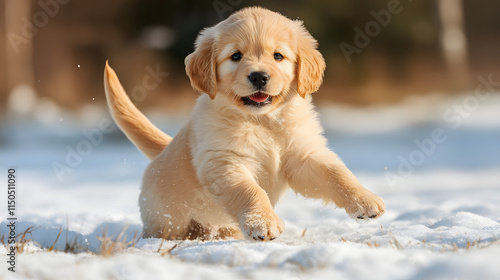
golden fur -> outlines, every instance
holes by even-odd
[[[300,21],[294,21],[268,10],[254,7],[241,10],[215,26],[203,30],[198,37],[194,52],[185,58],[186,71],[195,90],[206,94],[199,97],[193,113],[188,123],[173,139],[159,130],[145,118],[129,100],[114,71],[106,63],[105,74],[105,89],[109,107],[116,122],[134,144],[152,161],[145,172],[139,201],[144,228],[144,237],[155,237],[167,239],[245,237],[257,240],[274,240],[284,229],[284,223],[272,209],[289,187],[306,197],[315,198],[334,203],[355,218],[376,218],[383,214],[385,206],[383,200],[363,187],[335,153],[329,150],[311,101],[310,93],[316,92],[322,82],[325,63],[317,48],[316,40],[309,34]],[[249,105],[243,101],[254,94],[263,94],[271,101],[265,106]],[[264,85],[257,90],[249,75],[256,72],[269,74]],[[241,53],[241,57],[234,57],[234,53]]]

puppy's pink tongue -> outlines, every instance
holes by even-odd
[[[253,101],[259,103],[266,101],[268,99],[268,95],[260,92],[258,92],[248,97]]]

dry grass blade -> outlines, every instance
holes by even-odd
[[[403,249],[403,246],[401,245],[393,234],[390,234],[390,235],[392,239],[392,243],[390,239],[389,242],[392,246],[393,245],[399,250]]]
[[[78,240],[78,236],[75,236],[74,240],[70,243],[69,241],[66,241],[64,252],[66,253],[70,253],[77,254],[79,253],[88,251],[88,247],[87,249],[86,246],[82,245],[82,243]]]
[[[180,241],[179,243],[177,243],[168,250],[167,251],[162,253],[161,255],[164,256],[168,254],[170,257],[171,255],[173,250],[183,243],[186,240],[184,240]]]
[[[0,242],[3,246],[7,247],[6,241],[5,240],[5,236],[6,235],[2,234],[0,236]]]
[[[100,251],[100,255],[102,255],[106,257],[108,257],[112,255],[114,246],[112,241],[111,238],[108,237],[107,232],[107,228],[103,230],[103,233],[101,237],[96,237],[100,242],[101,240]]]
[[[125,233],[129,226],[127,224],[114,240],[110,237],[109,237],[107,233],[107,229],[103,229],[103,234],[100,238],[98,235],[97,240],[101,241],[100,250],[99,254],[105,257],[109,257],[126,249],[131,247],[135,247],[138,240],[137,237],[137,232],[135,232],[133,239],[127,242],[125,238]]]
[[[51,246],[47,249],[49,252],[53,251],[58,240],[62,232],[62,227],[59,231],[59,232],[55,240]]]
[[[167,223],[164,227],[162,234],[162,238],[160,239],[162,239],[159,247],[157,251],[157,253],[160,253],[163,247],[164,241],[167,240],[169,235],[170,235],[170,231],[167,230],[168,226]]]
[[[165,239],[162,238],[160,245],[157,251],[157,253],[160,253],[164,243]]]
[[[124,227],[119,234],[116,239],[117,242],[122,242],[121,239],[122,239],[124,235],[126,230],[127,230],[129,226],[128,224],[124,226]]]
[[[28,239],[27,236],[32,234],[33,232],[34,231],[38,229],[40,227],[30,226],[22,233],[18,235],[17,234],[16,249],[18,253],[22,253],[24,252],[27,245],[31,240],[31,238]]]

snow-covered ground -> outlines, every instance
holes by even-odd
[[[108,126],[108,116],[92,108],[83,113],[84,120],[62,111],[52,115],[57,119],[28,120],[4,122],[0,128],[0,165],[4,180],[0,185],[6,190],[8,167],[15,168],[17,177],[17,234],[32,226],[38,227],[28,236],[32,241],[23,253],[17,255],[16,272],[7,271],[7,249],[0,244],[0,279],[311,279],[499,279],[500,229],[500,94],[481,99],[471,93],[451,99],[438,98],[414,99],[398,106],[357,109],[324,104],[319,109],[330,145],[343,159],[364,185],[385,199],[388,209],[383,217],[370,223],[350,219],[343,210],[289,193],[279,203],[276,210],[286,223],[286,231],[278,240],[265,243],[233,240],[210,242],[191,241],[163,243],[158,239],[139,240],[135,246],[108,257],[99,255],[103,233],[115,239],[125,227],[123,239],[131,240],[142,228],[137,201],[142,173],[148,162],[118,131]],[[185,120],[184,116],[170,116],[152,112],[149,116],[164,130],[172,134],[179,130]],[[7,191],[1,191],[0,198],[0,234],[7,235]],[[84,247],[79,254],[64,253],[65,245],[76,242]],[[44,249],[52,245],[61,229],[55,252]]]

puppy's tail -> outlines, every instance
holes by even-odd
[[[113,118],[120,128],[139,150],[143,153],[150,159],[155,158],[173,139],[155,126],[136,108],[127,95],[120,82],[114,70],[110,67],[107,61],[104,72],[104,84],[107,101],[108,106],[111,112]]]

